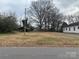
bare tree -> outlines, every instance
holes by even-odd
[[[78,16],[72,15],[68,15],[66,16],[65,17],[65,18],[68,22],[69,24],[77,22],[79,22],[79,16],[77,15]]]
[[[50,3],[54,1],[50,0],[39,0],[37,1],[32,2],[30,12],[30,18],[31,18],[36,21],[38,22],[40,30],[43,28],[46,30],[49,30],[51,28],[54,32],[55,31],[56,25],[59,25],[55,23],[58,23],[59,21],[60,16],[59,11],[55,6],[53,3]],[[50,27],[50,26],[51,26],[52,27]]]

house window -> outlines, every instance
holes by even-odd
[[[75,28],[74,26],[74,30],[75,32]]]
[[[67,31],[67,28],[66,29]]]
[[[79,30],[79,25],[78,28]]]
[[[69,32],[71,30],[69,26]]]

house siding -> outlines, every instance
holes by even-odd
[[[63,32],[70,33],[79,33],[79,29],[78,28],[79,26],[69,26],[71,27],[65,27],[63,28]],[[73,28],[75,27],[75,29]],[[69,28],[70,28],[70,29],[69,30]]]

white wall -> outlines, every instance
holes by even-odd
[[[63,28],[63,32],[70,33],[79,33],[79,29],[78,28],[79,26],[71,26],[70,28],[70,32],[69,29],[69,27],[68,27]],[[75,27],[75,31],[74,32],[74,27]],[[67,31],[66,29],[67,28]]]

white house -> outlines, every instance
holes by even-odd
[[[77,23],[68,24],[70,25],[65,25],[63,28],[63,32],[68,33],[79,33],[79,22],[75,22]]]

